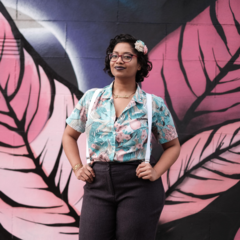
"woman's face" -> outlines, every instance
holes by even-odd
[[[119,58],[114,62],[110,61],[110,64],[111,72],[115,78],[123,79],[128,78],[126,79],[131,79],[131,78],[135,80],[136,75],[137,71],[141,69],[141,67],[137,60],[137,57],[133,56],[131,61],[129,62],[124,62],[121,57],[117,57]],[[133,50],[130,44],[128,43],[118,43],[113,50],[113,53],[118,53],[116,54],[120,55],[127,53],[129,54],[136,55]]]

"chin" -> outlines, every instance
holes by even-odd
[[[122,73],[114,73],[113,76],[116,77],[128,77],[126,74]]]
[[[115,79],[116,78],[120,79],[125,80],[129,79],[129,76],[118,74],[120,75],[115,75]]]

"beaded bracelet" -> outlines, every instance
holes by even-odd
[[[73,171],[77,170],[82,167],[80,163],[78,164],[76,164],[73,168],[72,167]]]

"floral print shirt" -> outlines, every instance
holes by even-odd
[[[66,121],[68,125],[77,131],[82,133],[86,131],[87,136],[91,163],[94,161],[119,161],[121,162],[137,160],[144,160],[145,158],[148,134],[148,127],[146,103],[146,94],[138,85],[134,96],[117,120],[116,119],[115,111],[112,93],[112,87],[114,82],[113,82],[101,90],[97,97],[90,114],[87,116],[88,110],[93,94],[96,89],[91,89],[87,91],[79,101]],[[152,133],[161,145],[178,137],[172,117],[162,98],[156,96],[152,94],[152,117]]]

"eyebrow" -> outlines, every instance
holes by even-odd
[[[128,52],[123,52],[123,54],[127,53],[132,54],[134,53]],[[120,52],[114,51],[112,51],[118,53]]]

